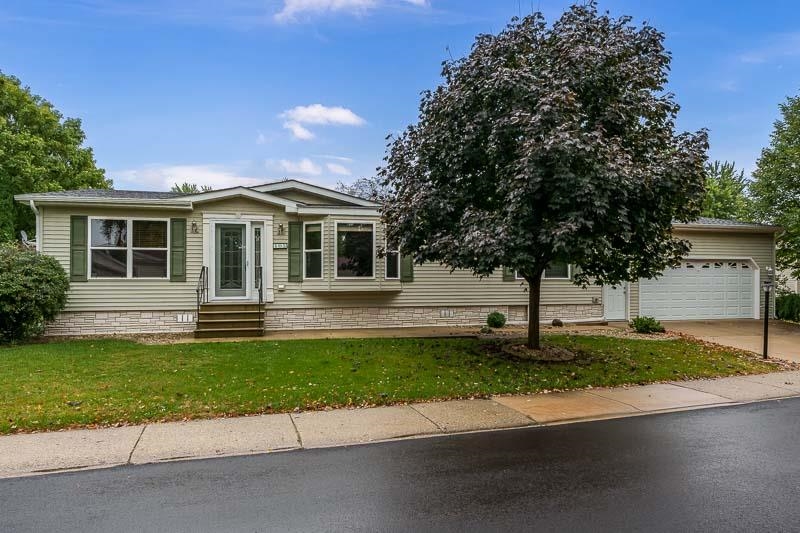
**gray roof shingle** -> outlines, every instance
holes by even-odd
[[[82,189],[78,190],[57,191],[42,193],[35,193],[39,196],[57,198],[98,198],[121,199],[169,199],[183,196],[186,194],[173,192],[117,190],[109,189]]]

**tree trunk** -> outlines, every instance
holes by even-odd
[[[540,300],[541,280],[542,278],[541,274],[528,280],[529,290],[528,323],[528,336],[527,347],[533,349],[540,349],[540,307],[539,309]]]

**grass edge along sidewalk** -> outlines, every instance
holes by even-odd
[[[645,340],[620,337],[557,334],[545,337],[546,342],[579,353],[575,361],[564,363],[544,363],[514,359],[497,348],[497,341],[471,338],[385,338],[273,341],[148,345],[127,341],[102,339],[33,344],[0,348],[0,414],[0,434],[84,427],[96,427],[355,406],[389,405],[413,402],[601,387],[771,372],[782,369],[775,363],[761,361],[750,353],[686,339]]]

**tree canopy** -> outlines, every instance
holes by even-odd
[[[751,201],[748,195],[748,181],[745,177],[743,170],[737,170],[734,163],[714,161],[706,166],[706,195],[703,202],[703,216],[722,219],[746,221],[751,220],[753,215]]]
[[[550,26],[540,12],[513,21],[499,34],[478,36],[468,57],[443,62],[441,86],[422,95],[418,122],[390,141],[385,162],[379,173],[391,191],[382,213],[389,239],[418,262],[433,261],[486,277],[502,266],[517,271],[529,285],[529,347],[539,348],[539,294],[542,274],[549,263],[564,262],[576,265],[575,284],[612,284],[655,276],[688,252],[689,244],[672,236],[672,221],[689,222],[701,214],[707,145],[707,132],[675,133],[675,122],[679,106],[665,89],[671,56],[664,48],[664,35],[648,24],[634,26],[629,17],[614,18],[598,12],[594,2],[573,6]]]
[[[209,192],[213,190],[212,186],[204,185],[198,186],[197,184],[184,181],[182,184],[174,183],[171,188],[171,192],[181,193],[188,194],[193,194],[201,192]]]
[[[340,192],[361,198],[381,203],[388,197],[389,191],[385,182],[380,178],[376,176],[360,178],[350,183],[345,183],[341,181],[337,182],[335,189]]]
[[[775,122],[769,147],[763,149],[753,176],[753,181],[750,187],[755,215],[759,221],[783,226],[784,231],[779,235],[777,245],[777,263],[779,268],[792,270],[794,276],[800,277],[800,97],[790,97],[780,106],[781,118]]]
[[[63,117],[48,101],[33,93],[16,78],[0,72],[0,241],[16,239],[21,229],[33,234],[35,229],[34,216],[29,207],[16,203],[13,198],[14,194],[88,188],[109,188],[112,182],[106,179],[104,170],[97,167],[91,148],[83,146],[85,136],[79,119]]]

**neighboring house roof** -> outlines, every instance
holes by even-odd
[[[674,226],[679,228],[692,229],[700,229],[724,231],[747,231],[752,232],[775,233],[782,229],[778,226],[745,222],[733,220],[721,219],[705,217],[701,217],[694,221],[689,223],[674,222]]]

